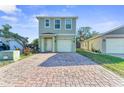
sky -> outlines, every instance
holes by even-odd
[[[15,5],[8,5],[10,6],[4,5],[0,5],[0,28],[2,28],[2,25],[5,24],[10,24],[12,27],[11,31],[15,33],[17,33],[22,36],[27,37],[29,38],[29,42],[31,42],[33,39],[38,38],[38,21],[36,18],[36,16],[40,15],[41,16],[78,16],[77,25],[77,30],[81,27],[87,26],[91,27],[93,31],[96,31],[102,33],[108,31],[121,25],[124,25],[124,6],[101,6],[81,5],[79,6],[78,4],[77,6],[73,5],[74,6],[66,5],[57,5],[59,6],[53,5]]]

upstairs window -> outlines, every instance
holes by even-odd
[[[51,20],[47,19],[45,21],[45,27],[48,28],[50,27],[50,21]]]
[[[72,28],[72,20],[70,19],[66,19],[65,23],[66,29],[67,30],[71,30]]]
[[[55,20],[55,29],[60,29],[60,20]]]

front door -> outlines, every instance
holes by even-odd
[[[46,39],[46,52],[52,52],[52,39]]]

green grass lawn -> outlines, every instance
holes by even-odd
[[[124,59],[117,57],[112,56],[103,54],[93,53],[86,51],[85,51],[81,49],[77,49],[77,53],[78,53],[87,57],[99,64],[108,69],[124,77]]]
[[[2,67],[9,64],[14,63],[14,61],[3,61],[1,62],[0,63],[0,67]],[[28,57],[33,55],[34,54],[30,54],[26,56],[27,55],[21,54],[20,57],[19,61],[20,60],[21,60]],[[16,60],[15,62],[17,62]]]

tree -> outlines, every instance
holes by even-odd
[[[32,49],[32,53],[37,53],[39,51],[38,48],[38,39],[35,39],[31,42],[30,47]]]
[[[92,37],[100,34],[98,33],[100,32],[92,31],[92,32]]]
[[[33,46],[38,46],[38,39],[34,39],[31,44],[35,45]]]
[[[3,37],[8,38],[12,38],[16,40],[24,47],[26,47],[26,46],[28,42],[28,38],[23,37],[19,35],[16,33],[10,32],[10,29],[13,27],[8,24],[6,24],[1,26],[4,27],[0,30],[3,32]]]
[[[78,31],[79,36],[80,40],[84,40],[92,37],[99,34],[99,33],[95,31],[91,31],[92,28],[87,26],[88,27],[80,27]]]
[[[8,24],[2,25],[3,29],[2,30],[5,38],[10,38],[11,37],[9,33],[9,31],[12,27]]]
[[[9,32],[9,30],[13,27],[8,24],[4,24],[6,25],[2,25],[4,31]]]
[[[80,40],[84,40],[89,38],[90,36],[91,38],[91,31],[90,33],[91,27],[80,27],[78,31],[80,39]]]

